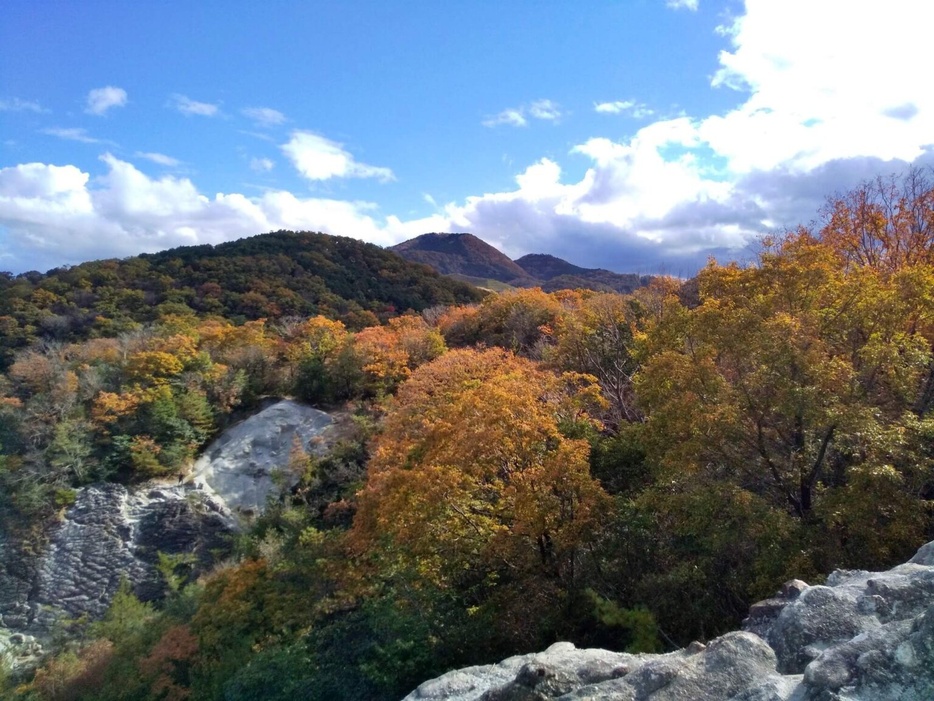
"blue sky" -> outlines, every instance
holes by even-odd
[[[532,252],[549,252],[581,265],[627,271],[690,274],[712,254],[722,260],[746,258],[757,235],[813,221],[825,197],[868,178],[934,162],[934,97],[927,85],[927,30],[934,11],[918,0],[891,0],[884,5],[861,0],[605,0],[586,3],[513,1],[199,2],[5,0],[0,11],[0,270],[18,272],[191,244],[214,243],[283,228],[323,231],[389,245],[429,231],[472,231],[513,257]]]

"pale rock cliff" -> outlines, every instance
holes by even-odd
[[[36,638],[42,639],[61,618],[101,617],[124,577],[142,600],[158,599],[166,587],[156,567],[160,552],[170,555],[194,555],[191,565],[195,574],[208,568],[231,550],[233,534],[240,529],[243,517],[259,513],[268,499],[299,479],[286,470],[294,443],[311,453],[326,450],[331,420],[327,414],[286,399],[274,404],[224,432],[208,449],[182,484],[177,479],[128,489],[118,484],[94,484],[78,490],[75,502],[63,512],[61,520],[49,529],[42,542],[10,542],[0,533],[0,653],[27,656],[35,653]]]

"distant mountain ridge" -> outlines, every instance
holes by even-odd
[[[516,287],[540,287],[547,291],[577,288],[628,293],[649,283],[653,277],[634,274],[621,274],[606,270],[584,268],[548,254],[528,254],[514,261],[494,247],[470,233],[428,233],[389,248],[409,261],[427,264],[443,275],[493,280]]]

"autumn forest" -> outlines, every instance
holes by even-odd
[[[321,234],[279,232],[228,243],[0,278],[0,530],[37,542],[84,485],[103,481],[136,484],[182,471],[219,431],[253,412],[270,397],[292,397],[348,418],[340,442],[323,457],[294,450],[289,462],[298,484],[267,508],[209,573],[191,577],[183,561],[167,562],[162,599],[142,602],[124,585],[102,621],[73,620],[60,633],[52,654],[29,674],[0,670],[0,694],[25,701],[97,700],[399,699],[426,679],[458,666],[490,662],[560,640],[617,650],[664,651],[734,629],[751,606],[793,577],[815,582],[835,568],[885,568],[909,556],[934,533],[934,184],[923,170],[873,181],[829,199],[813,225],[763,238],[752,264],[711,262],[692,280],[659,277],[629,294],[532,288],[488,293],[365,243]]]

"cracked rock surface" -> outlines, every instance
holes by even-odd
[[[33,557],[24,557],[21,548],[8,548],[0,557],[0,612],[4,626],[15,630],[45,632],[62,616],[76,618],[86,614],[95,619],[105,612],[122,579],[126,578],[140,598],[147,600],[157,599],[165,588],[155,567],[160,552],[172,555],[186,553],[194,554],[196,568],[203,569],[211,565],[217,553],[229,551],[236,522],[221,501],[188,485],[132,491],[118,484],[97,484],[80,489],[75,502],[65,513],[62,522],[54,528],[45,547]]]
[[[184,483],[151,483],[130,489],[118,484],[96,484],[79,489],[74,504],[64,511],[60,522],[49,528],[43,543],[11,542],[0,532],[0,650],[21,644],[9,640],[27,632],[41,638],[49,633],[58,619],[84,616],[98,618],[105,613],[122,579],[126,578],[143,601],[162,597],[165,586],[156,567],[160,552],[170,555],[194,555],[193,573],[206,570],[231,550],[233,534],[240,528],[240,517],[260,512],[269,498],[298,478],[285,472],[294,443],[298,442],[309,454],[326,450],[331,419],[327,414],[290,400],[279,401],[222,433],[193,467],[193,475]]]
[[[542,701],[549,699],[604,701],[931,701],[934,697],[934,541],[922,547],[910,561],[884,572],[836,571],[823,586],[810,586],[798,580],[787,583],[775,597],[753,606],[741,632],[731,632],[708,643],[661,655],[616,653],[603,650],[581,650],[569,643],[557,643],[543,652],[517,656],[496,664],[456,670],[418,686],[404,701]]]

